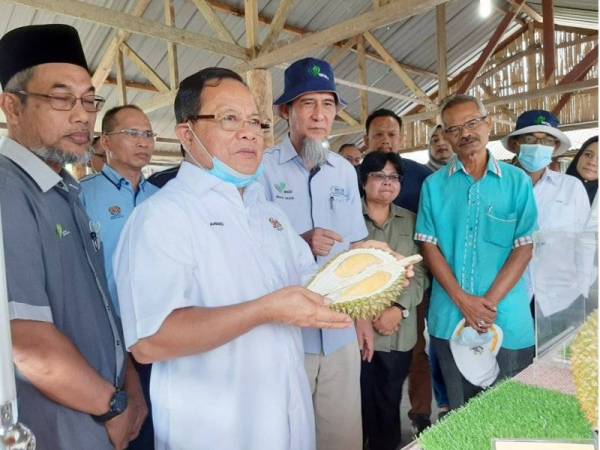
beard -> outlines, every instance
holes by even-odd
[[[308,138],[304,138],[302,149],[300,156],[307,170],[309,170],[322,165],[326,161],[330,146],[328,140],[316,140]]]
[[[50,147],[51,148],[44,148],[32,149],[31,151],[48,164],[57,165],[63,167],[67,164],[84,165],[88,163],[90,159],[90,151],[87,151],[80,155],[69,153],[59,149]]]

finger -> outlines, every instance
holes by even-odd
[[[331,302],[329,299],[327,299],[323,296],[303,287],[300,287],[300,293],[309,300],[313,303],[324,306]]]
[[[342,236],[332,230],[324,229],[322,229],[322,231],[321,235],[329,239],[333,240],[333,243],[338,242],[342,242],[343,240]]]
[[[316,316],[316,321],[321,321],[334,323],[349,324],[353,323],[352,319],[346,314],[340,313],[332,310],[324,306],[319,306]]]

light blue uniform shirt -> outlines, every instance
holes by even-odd
[[[317,173],[311,177],[294,148],[288,135],[282,143],[263,156],[264,174],[259,180],[265,188],[267,198],[280,206],[289,218],[296,232],[300,234],[317,227],[332,230],[342,236],[343,242],[334,244],[328,257],[317,257],[317,263],[321,267],[328,261],[340,253],[349,249],[352,243],[365,239],[368,233],[362,213],[362,205],[359,193],[356,171],[346,159],[330,151],[326,161]],[[328,355],[356,340],[355,330],[351,328],[339,330],[302,329],[305,353]]]
[[[462,289],[471,295],[485,296],[515,247],[532,244],[532,235],[537,229],[537,211],[530,178],[520,169],[498,161],[488,152],[487,173],[477,182],[466,172],[464,166],[456,156],[444,167],[427,178],[423,186],[417,219],[415,240],[437,244]],[[534,327],[529,305],[530,300],[523,276],[499,304],[496,323],[504,332],[503,347],[513,350],[534,346]],[[438,282],[434,278],[429,310],[428,325],[430,334],[441,339],[449,339],[457,324],[463,318],[459,309]]]
[[[104,259],[109,291],[115,311],[119,314],[119,308],[112,259],[122,230],[134,208],[153,194],[158,191],[157,187],[148,182],[142,177],[137,192],[133,188],[130,182],[109,166],[105,164],[101,172],[85,178],[81,180],[81,200],[90,218],[92,226],[98,235],[99,240],[103,246]]]

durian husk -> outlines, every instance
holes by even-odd
[[[571,368],[576,388],[576,395],[583,411],[594,429],[598,429],[598,315],[597,310],[592,313],[589,316],[571,345]]]

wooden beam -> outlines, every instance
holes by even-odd
[[[543,47],[544,81],[544,85],[549,85],[554,84],[555,62],[556,51],[555,46],[554,15],[553,0],[542,0],[543,22]]]
[[[448,90],[447,61],[447,50],[446,27],[446,4],[441,4],[436,7],[436,31],[438,70],[438,99],[444,99],[447,95]]]
[[[352,126],[360,125],[360,123],[355,119],[350,114],[343,110],[340,110],[337,114],[337,116],[349,125]]]
[[[273,98],[272,79],[270,70],[256,69],[246,73],[246,78],[249,87],[256,101],[259,113],[269,121],[274,126],[273,113]],[[264,144],[266,148],[272,147],[274,143],[273,128],[270,131],[265,137]]]
[[[158,92],[165,92],[169,91],[169,87],[155,71],[125,42],[121,44],[120,49],[124,56],[125,56],[135,64],[140,72],[151,82]],[[126,81],[125,83],[126,87],[128,85]]]
[[[375,50],[386,62],[392,70],[402,81],[421,101],[427,105],[432,105],[432,104],[427,95],[400,66],[394,58],[374,36],[370,32],[366,31],[363,35],[368,42]]]
[[[586,75],[598,61],[598,45],[596,45],[572,70],[561,79],[559,86],[571,83],[575,81],[580,81],[584,79]],[[558,115],[562,109],[567,103],[573,93],[567,93],[561,97],[552,111],[556,115]]]
[[[224,55],[241,60],[247,60],[246,50],[242,47],[198,34],[137,17],[130,14],[76,0],[11,0],[11,2],[31,7],[39,10],[46,11],[79,19],[109,27],[123,30],[127,32],[164,40],[170,42],[194,48],[203,49],[220,55]]]
[[[346,86],[360,90],[364,90],[388,97],[412,102],[418,104],[425,104],[421,99],[419,99],[390,91],[354,82],[343,79],[336,78],[336,84]]]
[[[144,83],[131,80],[125,80],[125,84],[129,90],[137,90],[145,92],[153,93],[157,93],[159,92],[156,87],[149,83]],[[105,84],[113,86],[117,86],[117,82],[116,78],[110,77],[106,79]]]
[[[138,105],[146,114],[151,112],[173,104],[176,96],[176,91],[170,91],[165,93],[155,95],[151,100],[143,102],[138,103]]]
[[[170,86],[172,90],[178,89],[179,81],[177,46],[172,42],[167,42],[168,63],[169,69],[169,76]],[[164,0],[164,8],[165,24],[170,27],[175,27],[175,14],[172,0]]]
[[[335,43],[370,30],[385,26],[406,18],[422,14],[447,0],[404,0],[400,3],[393,3],[365,13],[332,26],[325,30],[310,34],[292,43],[278,48],[268,53],[241,64],[234,69],[240,73],[255,68],[261,68],[271,67],[286,61],[294,60],[306,55],[314,53],[317,49],[333,45]]]
[[[119,94],[119,97],[121,105],[127,105],[127,95],[126,88],[124,70],[123,53],[120,49],[116,55],[116,62],[115,60],[117,79],[117,86]]]
[[[294,3],[294,0],[281,0],[270,27],[268,34],[262,43],[259,55],[267,54],[273,47],[279,37]]]
[[[121,44],[129,38],[130,34],[124,31],[119,30],[110,42],[101,59],[92,77],[92,82],[97,92],[106,80],[109,75],[117,53]],[[130,14],[136,17],[141,17],[147,8],[151,0],[138,0]]]
[[[513,9],[505,14],[504,18],[502,19],[479,58],[475,63],[458,90],[458,93],[464,93],[471,87],[472,83],[494,52],[500,40],[520,10],[521,9]],[[525,0],[515,0],[521,7],[524,1]]]
[[[482,83],[479,85],[488,99],[496,99],[498,98],[494,93],[491,87],[490,87],[484,83]],[[517,118],[515,113],[504,105],[497,106],[501,112],[509,117],[511,120],[516,121]]]
[[[192,0],[192,1],[204,18],[209,25],[216,34],[222,41],[231,43],[236,45],[236,41],[229,30],[225,27],[223,23],[211,6],[206,0]]]
[[[521,10],[524,13],[528,16],[534,21],[541,23],[543,20],[542,16],[536,11],[526,3],[523,3]],[[514,0],[506,0],[509,5],[513,8],[518,8],[519,4]]]
[[[336,47],[334,51],[327,59],[332,67],[337,65],[342,59],[346,57],[348,53],[352,48],[352,47],[356,45],[356,38],[352,38],[347,40],[342,46]]]
[[[256,56],[258,41],[258,11],[257,0],[244,0],[246,42],[246,46],[250,54],[250,58],[254,58]],[[260,68],[262,67],[255,66],[247,69],[248,70],[254,68]],[[236,70],[239,72],[244,72],[245,70]]]
[[[357,60],[359,81],[361,84],[368,85],[367,68],[365,54],[365,39],[362,35],[357,37]],[[368,102],[368,91],[360,90],[360,120],[362,124],[365,124],[369,113]]]

